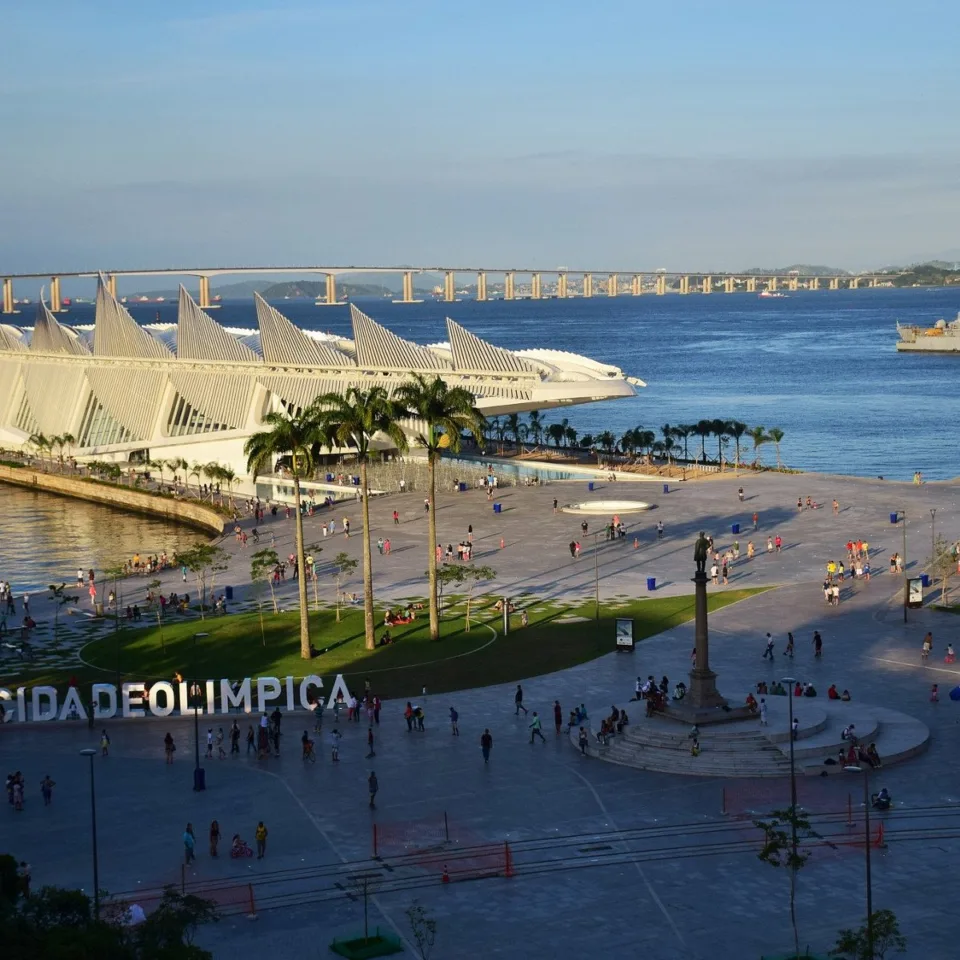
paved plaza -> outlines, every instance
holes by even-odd
[[[192,723],[188,720],[113,721],[109,758],[95,758],[101,886],[118,894],[181,880],[183,825],[192,821],[198,837],[198,861],[187,873],[188,881],[250,883],[260,906],[256,923],[234,914],[199,937],[218,957],[323,956],[330,938],[361,929],[363,905],[346,897],[348,873],[370,869],[381,878],[370,921],[409,939],[405,910],[416,897],[438,921],[437,957],[629,957],[655,950],[662,958],[737,958],[784,952],[790,945],[787,875],[759,862],[750,823],[722,816],[723,793],[744,795],[744,782],[640,771],[580,756],[566,736],[554,736],[551,705],[586,704],[591,712],[628,704],[637,674],[685,678],[694,637],[692,623],[641,642],[633,654],[617,654],[524,683],[525,706],[543,716],[546,743],[529,743],[528,715],[515,716],[512,684],[425,697],[426,732],[407,732],[400,701],[384,704],[373,759],[366,759],[366,723],[342,724],[341,763],[333,764],[324,742],[316,765],[301,762],[298,741],[306,715],[287,716],[281,758],[207,760],[207,791],[192,792]],[[942,662],[945,645],[960,643],[960,618],[924,609],[903,622],[901,581],[888,573],[887,560],[903,543],[888,514],[906,509],[908,570],[919,571],[930,552],[931,508],[936,508],[936,530],[952,541],[960,536],[957,484],[912,485],[807,475],[753,475],[669,485],[614,483],[588,494],[585,481],[504,490],[498,515],[480,491],[440,495],[438,537],[455,544],[474,527],[477,561],[497,569],[496,590],[537,598],[587,597],[593,589],[592,539],[580,536],[580,517],[553,513],[552,504],[607,497],[653,501],[656,510],[630,517],[625,541],[599,543],[598,564],[605,603],[646,595],[646,578],[657,577],[658,593],[691,593],[692,543],[701,528],[726,547],[739,521],[741,557],[752,538],[758,556],[734,565],[730,587],[779,587],[711,614],[711,662],[725,695],[738,701],[758,682],[790,673],[824,691],[834,681],[861,702],[896,708],[928,724],[932,739],[925,754],[873,775],[895,798],[895,810],[884,816],[887,848],[873,850],[873,905],[895,909],[909,942],[907,958],[953,955],[944,886],[960,851],[956,820],[960,807],[960,706],[945,695],[960,681],[957,665]],[[88,763],[77,751],[99,739],[84,724],[10,725],[0,731],[5,770],[22,769],[28,785],[26,809],[6,812],[5,847],[31,862],[35,883],[91,886]],[[452,839],[463,845],[510,842],[514,876],[442,884],[438,865],[372,864],[372,827],[440,819],[445,812]],[[858,925],[864,915],[863,848],[818,849],[798,880],[800,942],[825,953],[840,927]],[[426,528],[422,497],[414,493],[373,501],[374,537],[391,536],[391,556],[374,555],[377,595],[387,600],[422,594]],[[826,561],[845,558],[844,543],[857,537],[870,541],[874,576],[869,583],[845,583],[839,608],[826,607],[820,587]],[[249,843],[261,818],[270,830],[266,860],[230,860],[224,848],[238,830]],[[260,528],[281,554],[290,553],[293,522],[279,519]],[[359,536],[323,543],[316,517],[307,521],[309,542],[359,555]],[[860,830],[860,778],[829,778],[851,803]],[[215,817],[226,840],[217,861],[206,855],[205,832]],[[788,780],[768,781],[770,803],[788,805]],[[56,782],[53,806],[43,808],[38,781],[48,772]],[[179,745],[174,765],[164,765],[162,739],[169,729]],[[485,727],[495,738],[490,763],[484,766],[478,740]],[[927,629],[934,633],[934,655],[922,665],[919,646]],[[369,770],[380,778],[376,811],[367,806]],[[360,508],[343,504],[332,512],[360,527]],[[775,664],[761,658],[767,630],[777,639]],[[451,704],[459,711],[461,737],[452,737],[446,717]],[[798,642],[792,663],[780,653],[788,629]],[[817,628],[824,638],[823,658],[815,661],[810,637]],[[566,548],[571,539],[582,540],[585,555],[575,562]],[[767,555],[766,536],[782,536],[784,551]],[[797,511],[796,500],[810,495],[822,508]],[[232,578],[244,603],[241,559]],[[933,682],[940,684],[941,703],[928,700]],[[654,537],[657,519],[664,522],[666,539]]]

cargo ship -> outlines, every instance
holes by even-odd
[[[960,311],[957,318],[949,322],[943,319],[938,320],[932,327],[922,327],[914,325],[902,325],[898,322],[896,327],[900,338],[896,350],[904,352],[932,352],[945,353],[960,352]]]

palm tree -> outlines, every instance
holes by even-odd
[[[219,468],[219,479],[226,485],[227,489],[230,509],[234,509],[234,503],[232,495],[232,487],[237,478],[235,471],[229,466]]]
[[[712,431],[712,421],[708,420],[700,420],[693,426],[693,432],[701,438],[701,458],[704,464],[706,462],[705,445],[705,438],[710,435]]]
[[[739,465],[741,459],[740,450],[740,440],[749,430],[748,425],[740,421],[734,420],[728,424],[729,434],[734,439],[736,447],[736,463]]]
[[[417,439],[427,450],[429,477],[429,535],[428,550],[430,634],[433,640],[439,639],[439,621],[437,595],[437,569],[435,560],[436,528],[436,465],[444,448],[455,454],[461,449],[461,433],[467,429],[475,438],[482,434],[484,418],[475,405],[473,394],[461,387],[449,388],[441,378],[437,377],[431,382],[415,373],[411,380],[399,387],[395,395],[397,403],[404,408],[408,415],[423,422],[426,430]]]
[[[633,429],[628,429],[623,435],[620,440],[620,446],[623,451],[632,454],[636,451],[638,445],[637,440],[637,431]]]
[[[778,470],[783,469],[781,461],[779,445],[785,435],[782,429],[778,427],[775,427],[770,429],[768,436],[769,441],[773,442],[775,446],[775,452]]]
[[[564,432],[564,436],[568,447],[574,447],[576,444],[578,435],[576,429],[570,426],[566,426]]]
[[[247,468],[253,479],[268,470],[272,472],[278,459],[289,454],[291,458],[291,474],[294,488],[296,531],[296,550],[299,574],[298,580],[300,615],[300,635],[301,657],[308,660],[311,656],[307,598],[307,583],[301,507],[301,478],[311,475],[314,468],[313,448],[321,440],[314,409],[292,417],[280,412],[273,412],[263,417],[267,430],[253,434],[244,444],[244,452],[247,457]]]
[[[186,472],[189,468],[189,465],[185,459],[180,457],[176,458],[172,458],[166,461],[166,466],[174,475],[174,481],[176,481],[176,475],[178,471],[183,470],[184,472],[184,485],[187,486],[187,476]]]
[[[668,423],[662,425],[660,429],[663,437],[663,446],[666,453],[669,467],[671,461],[671,455],[674,444],[673,445],[674,428]]]
[[[718,466],[722,467],[723,458],[722,449],[724,439],[729,433],[729,425],[728,421],[721,419],[715,419],[711,421],[711,433],[718,438]]]
[[[540,411],[535,410],[528,413],[530,435],[532,436],[536,448],[539,448],[542,442],[544,428]]]
[[[370,541],[368,466],[371,441],[376,434],[386,434],[400,453],[406,452],[408,446],[407,439],[399,424],[403,411],[391,400],[383,387],[374,387],[367,391],[350,386],[345,394],[329,393],[317,397],[309,412],[309,416],[316,419],[324,445],[329,449],[351,447],[355,449],[360,471],[363,537],[364,622],[365,646],[367,650],[375,649],[372,564]]]
[[[200,481],[204,470],[204,466],[196,461],[189,467],[189,471],[186,475],[187,486],[190,477],[195,477],[197,482],[197,496],[200,500],[201,492],[201,485]]]
[[[770,442],[770,437],[766,434],[764,425],[759,425],[750,429],[747,434],[752,438],[755,455],[755,461],[758,465],[760,462],[759,448],[765,443]]]
[[[525,425],[520,422],[520,416],[516,413],[512,413],[507,416],[506,423],[506,433],[512,435],[514,439],[514,444],[519,453],[521,451],[521,433],[526,433]]]
[[[555,447],[559,450],[565,435],[565,429],[562,423],[552,423],[546,429],[547,435],[554,441]]]
[[[50,446],[50,442],[43,433],[36,433],[30,435],[28,439],[28,443],[35,448],[40,459],[42,466],[43,460],[43,451],[47,450]]]
[[[684,424],[674,428],[675,436],[683,441],[684,457],[684,461],[689,461],[688,446],[688,438],[694,431],[693,425]]]

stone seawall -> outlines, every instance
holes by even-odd
[[[132,512],[150,515],[185,524],[217,536],[222,534],[224,526],[223,518],[213,510],[194,503],[80,478],[44,473],[28,467],[19,468],[0,465],[0,482],[97,503]]]

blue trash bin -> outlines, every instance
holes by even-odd
[[[737,536],[740,532],[740,523],[736,523],[731,525],[731,533]]]
[[[326,482],[333,482],[334,480],[334,475],[331,473],[327,473],[326,476]]]
[[[465,492],[467,489],[467,484],[464,482],[460,482],[459,485],[459,492]]]
[[[493,504],[493,512],[497,514],[501,513],[502,504],[498,502]]]
[[[669,492],[669,485],[665,483],[663,485],[663,494],[668,494]]]
[[[588,482],[588,491],[594,491],[595,487],[594,482]]]
[[[890,523],[894,525],[898,523],[898,513],[894,512],[889,514],[890,518]]]
[[[656,587],[656,577],[648,577],[646,581],[648,591],[655,591]]]
[[[920,578],[921,580],[921,584],[923,588],[928,588],[930,585],[930,578],[928,574],[922,573]]]
[[[360,477],[358,476],[353,476],[351,479],[354,486],[359,486],[360,484]]]
[[[225,596],[228,601],[232,601],[234,598],[234,591],[232,586],[227,586],[223,589],[225,589]]]

